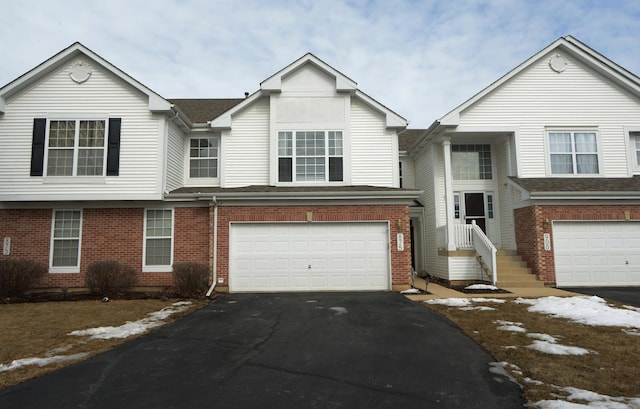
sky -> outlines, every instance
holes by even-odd
[[[0,0],[0,86],[5,85],[70,45],[78,41],[146,86],[166,98],[240,98],[259,89],[260,82],[309,52],[358,83],[358,88],[410,121],[410,128],[424,128],[560,37],[572,35],[635,74],[640,74],[640,1],[634,0],[323,0],[108,0],[53,0]]]

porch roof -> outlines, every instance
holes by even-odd
[[[168,99],[168,101],[176,105],[189,119],[192,123],[205,123],[216,118],[244,100],[244,98],[220,98],[216,99]]]
[[[521,190],[525,191],[533,198],[541,198],[578,197],[583,198],[587,196],[599,197],[604,199],[618,197],[640,197],[640,174],[629,178],[522,178],[510,177],[510,180]]]

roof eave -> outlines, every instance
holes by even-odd
[[[165,193],[164,198],[167,200],[204,200],[214,198],[217,200],[222,200],[226,199],[271,201],[294,200],[339,200],[352,199],[365,200],[369,199],[374,200],[386,199],[399,200],[414,200],[420,196],[423,192],[418,190],[402,190],[400,191],[356,191],[334,192],[275,192],[271,191],[267,192],[205,192],[183,193]]]
[[[551,191],[549,192],[528,192],[530,199],[535,200],[575,200],[579,199],[584,200],[640,200],[640,192],[634,191],[601,191],[597,192],[593,191],[583,191],[559,192]]]

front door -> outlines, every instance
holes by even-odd
[[[464,218],[466,224],[471,224],[473,220],[482,230],[487,235],[486,225],[485,204],[485,197],[484,193],[468,193],[464,192]]]

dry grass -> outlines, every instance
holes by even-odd
[[[92,340],[82,337],[67,335],[71,331],[104,326],[116,326],[143,318],[151,312],[160,310],[176,301],[146,300],[112,300],[106,304],[98,301],[50,302],[15,304],[0,304],[0,364],[9,364],[14,360],[32,357],[44,357],[59,348],[64,351],[52,354],[68,355],[85,352],[91,356],[110,349],[131,339]],[[10,371],[0,372],[0,389],[23,382],[72,363],[68,362],[48,365],[44,367],[32,365],[23,367]],[[193,311],[204,304],[195,303],[192,308],[180,314],[173,315],[167,322],[172,321]]]
[[[456,324],[499,362],[505,361],[520,368],[521,374],[517,371],[512,374],[524,388],[523,392],[529,403],[552,398],[562,393],[555,386],[580,388],[606,395],[631,397],[640,396],[640,367],[636,361],[640,348],[640,337],[626,334],[618,327],[599,327],[583,325],[564,319],[553,318],[543,314],[527,312],[527,306],[509,301],[504,304],[483,304],[497,309],[494,311],[462,310],[458,308],[438,305],[426,305],[430,308],[441,313]],[[598,353],[579,356],[562,356],[546,354],[525,347],[533,342],[527,333],[542,333],[558,337],[559,344],[581,347]],[[522,322],[527,334],[497,330],[496,320]],[[525,379],[525,378],[541,382],[541,386]]]

